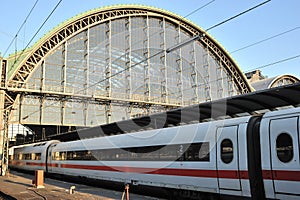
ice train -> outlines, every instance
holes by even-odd
[[[55,140],[13,147],[10,150],[11,154],[10,167],[27,170],[34,170],[41,169],[48,173],[84,177],[122,183],[130,183],[134,185],[164,188],[177,194],[190,198],[194,197],[200,199],[209,197],[218,199],[235,197],[239,199],[300,199],[300,162],[299,158],[300,128],[300,108],[294,108],[277,111],[271,111],[259,116],[250,116],[178,126],[96,138],[86,139],[68,142],[60,142]]]

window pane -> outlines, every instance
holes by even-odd
[[[292,160],[293,158],[293,143],[292,139],[290,135],[286,133],[281,133],[277,138],[276,143],[276,147],[277,155],[278,159],[282,162],[288,162]]]
[[[231,140],[229,139],[224,139],[221,143],[221,159],[224,163],[228,164],[229,163],[233,160],[233,144]]]

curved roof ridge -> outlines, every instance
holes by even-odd
[[[171,20],[180,24],[187,24],[191,29],[190,34],[194,35],[202,31],[205,35],[207,40],[212,42],[214,46],[216,46],[219,51],[229,60],[241,78],[245,82],[243,83],[248,90],[253,91],[253,88],[247,80],[244,74],[238,64],[230,54],[214,37],[209,34],[202,28],[196,24],[185,18],[184,17],[164,9],[153,7],[155,6],[148,6],[137,4],[117,4],[108,6],[100,7],[93,9],[80,13],[75,16],[68,19],[59,24],[51,30],[45,34],[37,41],[26,50],[26,54],[22,56],[23,60],[19,59],[17,63],[13,64],[17,67],[23,62],[25,62],[26,58],[32,53],[36,51],[41,45],[53,36],[71,24],[82,19],[91,15],[107,11],[112,11],[118,9],[123,9],[144,10],[147,12],[152,13],[150,12],[157,13],[163,15],[167,18],[170,18]],[[218,51],[214,53],[218,56]],[[8,69],[14,71],[16,69]],[[8,76],[13,75],[12,73]]]
[[[7,58],[8,60],[13,59],[13,57],[22,53],[26,55],[22,55],[23,58],[27,56],[34,48],[36,46],[37,46],[53,34],[72,22],[74,22],[83,17],[93,14],[93,13],[102,12],[106,10],[114,9],[127,8],[125,7],[131,8],[129,7],[133,8],[136,7],[137,8],[154,9],[164,13],[167,13],[174,16],[178,18],[181,18],[186,21],[192,24],[202,30],[203,29],[192,22],[186,19],[182,16],[175,14],[170,11],[153,6],[151,6],[140,4],[112,4],[114,5],[110,5],[99,7],[82,12],[70,18],[66,19],[51,29],[39,38],[26,49],[23,49],[13,53],[9,54]],[[20,59],[13,65],[17,65],[21,63],[22,59]]]
[[[257,90],[264,89],[272,87],[273,84],[277,81],[283,78],[287,77],[299,82],[300,80],[299,78],[293,75],[289,74],[281,74],[283,75],[279,75],[272,77],[256,81],[251,83],[253,87]]]

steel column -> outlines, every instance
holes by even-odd
[[[62,69],[61,74],[62,72],[61,79],[62,77],[61,82],[61,84],[62,90],[61,90],[64,94],[66,91],[66,86],[67,80],[66,82],[67,76],[66,70],[67,68],[67,44],[65,41],[62,45]]]
[[[209,52],[208,48],[205,48],[205,54],[203,56],[203,62],[204,76],[203,74],[204,80],[204,89],[205,97],[205,101],[209,101],[213,99],[211,99],[210,80],[210,74],[209,57]]]
[[[106,40],[105,49],[105,83],[106,97],[111,97],[111,63],[112,65],[111,60],[111,22],[109,19],[109,21],[105,23],[105,42]],[[110,123],[111,119],[111,104],[109,103],[105,105],[105,109],[106,123]]]
[[[9,109],[12,107],[6,108],[5,106],[6,96],[6,92],[2,90],[0,90],[0,114],[3,119],[0,124],[0,146],[1,164],[0,162],[1,169],[0,173],[3,177],[4,176],[6,175],[8,171],[8,167],[9,145],[8,131],[8,127],[10,111]]]
[[[168,101],[167,81],[167,77],[166,58],[166,40],[165,31],[166,33],[165,26],[165,19],[163,18],[159,21],[160,29],[159,35],[160,37],[160,49],[165,50],[159,55],[160,57],[160,67],[161,79],[160,83],[161,87],[161,98],[160,102],[165,103],[169,102]]]
[[[190,63],[191,69],[191,79],[192,83],[191,84],[192,88],[191,88],[193,91],[193,95],[194,95],[191,100],[192,100],[192,104],[198,103],[199,99],[198,92],[198,78],[197,65],[197,61],[195,47],[195,43],[197,42],[193,42],[191,46],[191,49],[189,53],[191,59],[189,65]]]
[[[145,60],[143,64],[144,66],[144,99],[147,103],[150,99],[150,64],[149,53],[150,53],[149,46],[149,22],[148,17],[144,17],[146,18],[143,18],[144,25],[143,26],[143,59]]]
[[[182,60],[181,49],[183,48],[179,48],[175,51],[176,55],[176,70],[177,88],[177,97],[176,99],[180,105],[184,105],[183,100],[183,94],[182,77]],[[175,40],[176,44],[180,44],[181,43],[180,30],[180,26],[178,26],[177,29],[177,35],[175,36]]]
[[[129,17],[127,18],[125,18],[125,74],[124,72],[125,78],[125,99],[131,100],[132,90],[131,75],[132,70],[131,69],[132,64],[131,59],[131,18]],[[127,119],[131,118],[132,113],[132,109],[131,104],[127,104],[127,108],[126,106],[127,112]]]

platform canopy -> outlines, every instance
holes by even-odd
[[[226,119],[244,116],[257,115],[270,111],[281,109],[286,109],[292,107],[296,107],[300,106],[300,83],[289,85],[287,85],[275,88],[267,89],[254,92],[221,99],[213,101],[198,104],[151,115],[124,121],[108,124],[87,129],[78,130],[73,132],[52,136],[47,139],[57,139],[63,141],[67,141],[95,137],[135,132],[143,130],[164,128],[174,126],[215,120]]]

